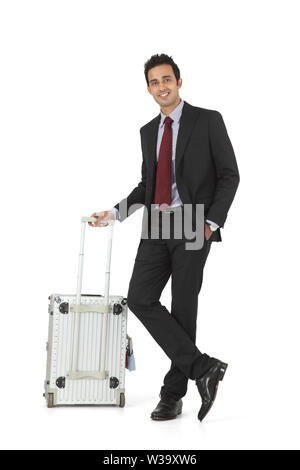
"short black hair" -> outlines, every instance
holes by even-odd
[[[158,65],[164,64],[168,64],[171,65],[176,79],[177,84],[180,77],[180,71],[177,65],[174,61],[172,57],[165,54],[154,54],[156,55],[152,55],[150,59],[144,64],[144,71],[147,84],[149,87],[148,72],[149,70]]]

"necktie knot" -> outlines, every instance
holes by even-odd
[[[164,121],[164,124],[170,126],[171,126],[171,125],[173,121],[173,119],[168,116],[167,116]]]

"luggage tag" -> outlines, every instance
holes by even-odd
[[[129,371],[136,370],[135,361],[134,354],[133,354],[129,356],[128,357],[128,367]]]
[[[129,371],[136,370],[135,360],[133,352],[133,345],[132,338],[128,335],[127,334],[127,338],[126,357],[126,362],[125,366]]]

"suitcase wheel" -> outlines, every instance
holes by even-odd
[[[47,403],[47,407],[50,408],[52,408],[54,405],[54,394],[52,393],[47,393],[47,397],[46,399]]]
[[[120,395],[120,402],[119,406],[122,407],[126,406],[125,405],[125,394],[122,392]]]

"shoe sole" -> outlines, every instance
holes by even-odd
[[[182,412],[182,410],[178,412],[176,416],[165,418],[161,417],[157,417],[153,416],[155,417],[150,416],[152,420],[163,421],[167,420],[171,420],[177,418],[177,416],[181,414]]]
[[[226,372],[226,370],[228,366],[228,364],[223,363],[221,369],[220,367],[219,377],[217,383],[212,401],[209,407],[205,412],[206,413],[202,414],[200,418],[198,419],[202,422],[203,420],[210,410],[215,400],[217,394],[219,383],[219,381],[222,381]]]

